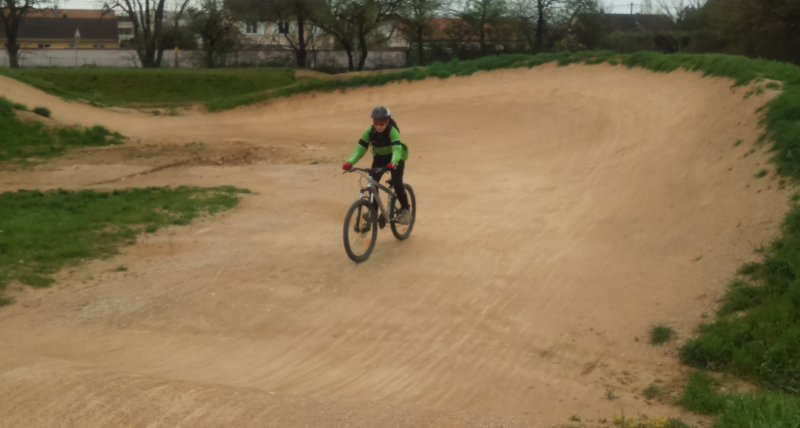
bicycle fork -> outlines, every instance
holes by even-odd
[[[381,228],[385,227],[388,217],[386,210],[376,190],[372,188],[372,186],[368,184],[366,188],[362,189],[361,198],[367,201],[374,211],[378,221]]]

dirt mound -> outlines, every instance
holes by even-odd
[[[527,70],[510,70],[326,94],[310,94],[215,114],[197,112],[171,118],[66,103],[0,76],[0,95],[25,104],[47,106],[59,122],[103,125],[132,138],[126,146],[80,151],[30,170],[0,171],[0,188],[159,186],[185,184],[202,186],[233,185],[253,190],[233,212],[145,237],[112,259],[88,262],[58,275],[56,286],[46,290],[22,289],[16,304],[0,309],[0,343],[9,344],[0,355],[0,413],[10,426],[101,426],[158,424],[204,426],[476,426],[497,425],[554,426],[577,416],[585,426],[601,426],[616,415],[675,416],[693,422],[664,400],[646,400],[641,392],[653,383],[668,391],[684,370],[676,358],[679,345],[713,314],[714,306],[739,266],[777,234],[791,194],[770,177],[754,178],[761,169],[771,170],[765,147],[758,145],[758,109],[771,95],[693,73],[659,74],[620,66],[547,66]],[[419,210],[413,237],[400,243],[383,232],[369,262],[356,266],[345,256],[340,239],[344,212],[358,193],[358,180],[337,170],[369,123],[372,106],[391,105],[411,151],[405,178],[415,188]],[[659,323],[673,328],[679,339],[659,348],[647,344],[648,329]]]

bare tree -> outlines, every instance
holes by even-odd
[[[389,21],[390,17],[394,16],[400,5],[400,0],[328,0],[327,6],[318,10],[315,16],[315,22],[328,33],[332,35],[347,53],[349,70],[362,70],[366,62],[368,53],[370,36],[384,24]],[[355,65],[354,56],[358,52],[358,63]]]
[[[350,16],[355,22],[359,54],[358,71],[363,69],[367,58],[369,45],[368,41],[370,36],[374,33],[383,25],[389,22],[390,18],[394,16],[399,9],[402,0],[361,0],[354,3],[354,7]]]
[[[349,0],[328,0],[325,7],[315,10],[313,17],[314,22],[326,32],[331,35],[346,53],[348,60],[348,70],[352,72],[355,68],[354,55],[356,35],[357,31],[354,22],[348,18],[350,13],[351,3]]]
[[[116,0],[105,8],[110,10],[121,9],[133,23],[134,36],[133,43],[143,68],[155,68],[160,67],[165,47],[162,42],[164,36],[165,0]],[[188,6],[189,0],[178,0],[173,20],[174,28],[176,28],[182,14]]]
[[[537,52],[549,49],[561,40],[574,32],[574,28],[580,16],[588,14],[598,14],[602,9],[596,0],[517,0],[514,7],[518,24],[532,49]]]
[[[296,38],[289,35],[289,31],[283,34],[295,53],[297,66],[303,68],[307,67],[307,56],[308,46],[312,39],[308,36],[313,36],[314,30],[306,28],[310,25],[313,25],[311,18],[314,8],[319,7],[319,1],[305,0],[283,0],[283,7],[281,10],[281,16],[285,18],[292,18],[296,24]]]
[[[479,49],[483,54],[486,50],[486,34],[488,27],[499,22],[507,13],[507,6],[505,0],[467,0],[465,10],[458,15],[478,34],[479,42]]]
[[[444,0],[406,0],[401,5],[398,12],[397,18],[400,24],[400,30],[408,39],[413,41],[417,48],[419,65],[425,65],[424,52],[424,47],[425,39],[429,34],[432,29],[432,22],[434,15],[444,4]]]
[[[312,19],[317,9],[324,7],[324,0],[227,0],[225,4],[230,7],[234,17],[239,18],[278,21],[283,25],[291,21],[295,24],[293,28],[283,27],[287,31],[282,31],[282,35],[289,44],[294,52],[298,67],[308,67],[308,52],[313,44],[316,27]]]
[[[205,65],[209,68],[225,65],[227,55],[238,47],[240,33],[238,25],[234,22],[228,10],[214,0],[205,0],[200,10],[190,10],[191,21],[190,26],[191,30],[201,38]]]
[[[536,52],[542,51],[546,45],[545,38],[547,34],[551,11],[551,9],[563,0],[517,0],[513,6],[516,20],[521,31],[528,42],[532,50]]]
[[[11,68],[19,68],[18,56],[20,48],[20,44],[18,38],[19,30],[24,20],[29,12],[43,7],[51,3],[49,0],[1,0],[0,17],[1,18],[5,35],[5,45],[9,58],[9,64]]]
[[[658,6],[661,12],[670,16],[674,22],[675,22],[680,26],[692,12],[700,10],[705,4],[707,0],[658,0]]]

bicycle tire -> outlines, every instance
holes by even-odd
[[[359,199],[353,203],[346,213],[343,228],[343,241],[345,250],[349,258],[358,263],[362,262],[368,259],[375,246],[377,239],[377,217],[374,209],[370,206],[369,202],[363,199]],[[367,222],[364,222],[364,213],[368,213]],[[356,244],[352,245],[351,240]]]
[[[401,241],[407,239],[411,233],[415,222],[416,214],[416,204],[415,195],[412,187],[408,184],[404,183],[404,188],[406,192],[410,206],[411,218],[408,225],[402,225],[394,221],[397,212],[398,212],[402,209],[396,196],[392,196],[389,205],[389,218],[391,219],[390,226],[392,233],[396,239],[401,240]]]

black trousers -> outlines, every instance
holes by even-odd
[[[403,209],[409,209],[409,205],[403,182],[403,174],[405,165],[405,161],[401,161],[397,164],[395,169],[391,171],[391,180],[394,191]],[[391,162],[391,155],[387,155],[383,156],[375,156],[373,159],[372,168],[385,168],[387,164]],[[370,174],[378,183],[384,173],[377,174],[374,172]]]

